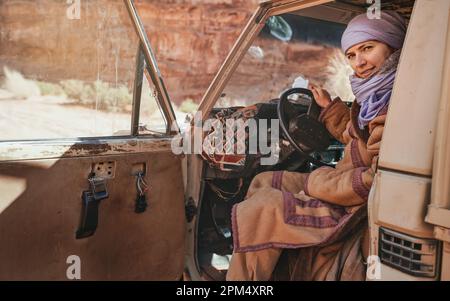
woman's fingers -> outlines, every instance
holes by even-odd
[[[314,98],[316,101],[316,102],[320,107],[325,108],[331,101],[329,93],[325,90],[321,88],[316,87],[312,85],[311,84],[311,89],[310,89],[313,94]]]
[[[319,88],[313,85],[311,85],[310,89],[313,94],[315,98],[317,98],[321,97],[322,93],[321,92],[322,89]]]
[[[326,90],[316,86],[312,84],[309,84],[308,87],[309,91],[310,89],[312,93],[316,102],[319,106],[323,108],[327,107],[330,102],[331,102],[331,98],[329,94]]]
[[[318,92],[315,86],[310,84],[308,88],[310,89],[315,99],[317,100],[319,96]]]
[[[316,89],[316,92],[318,96],[318,98],[322,99],[324,96],[323,90],[321,89]]]
[[[311,89],[310,89],[313,94],[314,98],[315,98],[316,102],[320,101],[321,96],[320,89],[318,89],[314,86],[312,86]]]

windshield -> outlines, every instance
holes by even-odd
[[[230,79],[221,96],[216,103],[215,107],[243,106],[255,103],[268,101],[279,98],[280,94],[287,89],[309,83],[321,86],[329,91],[332,97],[340,96],[344,101],[352,101],[354,97],[351,91],[348,78],[352,71],[340,49],[340,39],[345,28],[345,24],[308,17],[295,12],[293,13],[270,17],[262,30],[254,41]],[[302,10],[302,14],[306,11]]]

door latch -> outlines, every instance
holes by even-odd
[[[98,223],[98,211],[99,205],[101,200],[108,198],[109,194],[108,193],[105,179],[91,176],[88,179],[91,190],[83,191],[82,196],[82,208],[80,225],[76,233],[76,239],[80,239],[85,238],[91,236],[95,233]]]

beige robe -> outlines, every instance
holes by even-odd
[[[233,238],[234,250],[226,280],[264,280],[275,279],[274,271],[283,249],[300,249],[298,258],[304,258],[295,264],[296,280],[337,280],[364,279],[363,254],[361,242],[367,242],[366,204],[373,177],[383,130],[387,107],[362,130],[357,127],[357,118],[360,108],[355,101],[351,110],[339,99],[335,99],[320,115],[320,119],[335,138],[346,145],[343,159],[337,164],[336,168],[322,167],[309,174],[290,172],[267,172],[257,175],[252,181],[245,200],[233,207],[232,214]]]

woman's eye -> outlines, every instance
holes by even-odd
[[[371,46],[366,46],[365,48],[364,46],[364,51],[367,51],[371,49],[373,47]]]

